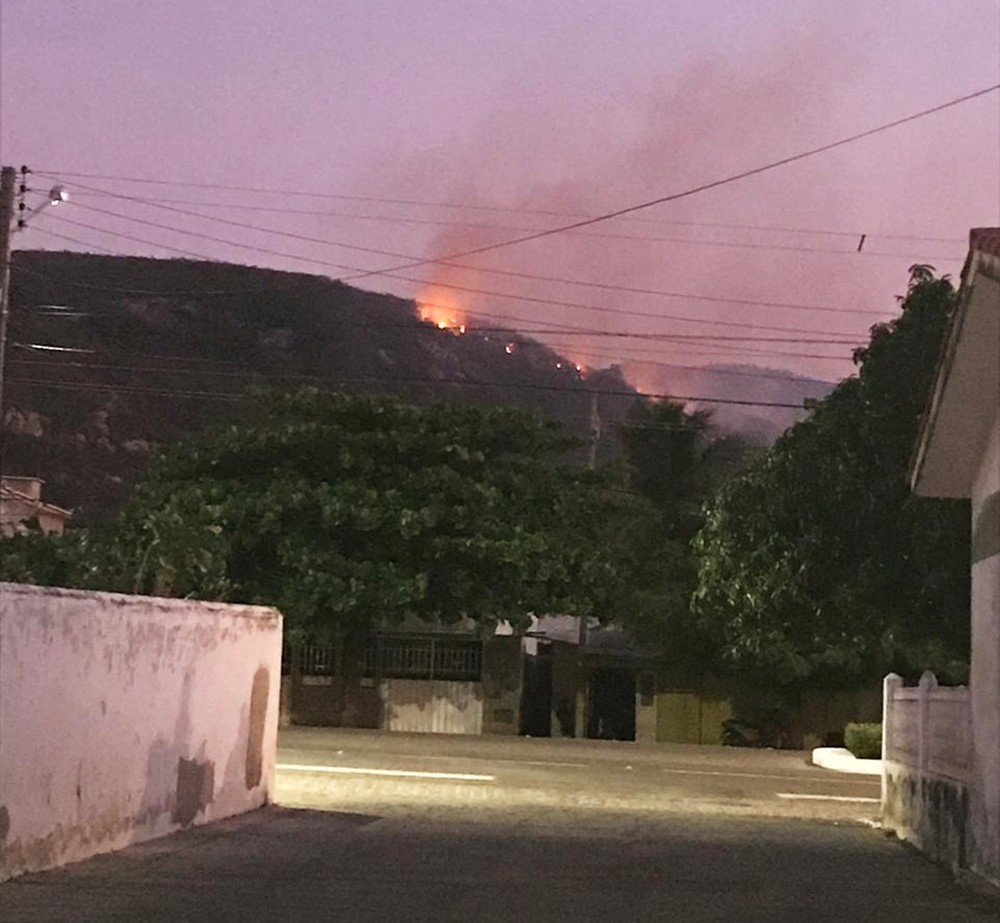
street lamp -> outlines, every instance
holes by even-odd
[[[23,197],[30,190],[25,181],[28,169],[21,166],[22,180],[18,190],[21,200],[18,204],[18,213],[16,227],[17,231],[24,230],[28,222],[32,217],[48,207],[54,207],[69,201],[69,193],[63,185],[59,184],[53,186],[48,193],[47,198],[33,209],[28,209]]]

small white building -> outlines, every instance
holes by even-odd
[[[964,861],[974,872],[1000,882],[1000,228],[980,228],[970,232],[970,251],[963,271],[958,304],[939,365],[911,470],[912,489],[920,496],[946,498],[972,498],[971,621],[972,652],[969,691],[972,736]]]

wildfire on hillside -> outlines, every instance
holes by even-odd
[[[425,322],[431,323],[441,330],[446,330],[456,335],[465,334],[467,330],[466,319],[466,312],[456,301],[453,294],[432,286],[421,291],[416,300],[420,319]]]

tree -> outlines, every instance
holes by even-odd
[[[0,535],[0,581],[52,586],[70,587],[79,585],[82,579],[83,567],[82,562],[87,549],[87,535],[81,531],[71,531],[64,535],[45,535],[35,522],[28,531],[7,536]]]
[[[968,511],[966,503],[916,498],[909,489],[907,469],[955,294],[947,277],[936,279],[929,267],[915,266],[898,319],[872,327],[869,345],[855,353],[858,375],[845,380],[744,473],[726,484],[708,505],[706,523],[696,542],[699,570],[695,609],[705,631],[712,636],[721,663],[741,677],[790,690],[812,685],[845,685],[874,680],[891,669],[905,673],[930,668],[951,672],[968,653]]]
[[[642,398],[635,402],[621,431],[629,486],[635,495],[615,548],[625,576],[619,594],[619,610],[623,624],[637,639],[660,649],[675,671],[697,679],[710,659],[706,638],[691,612],[691,598],[697,587],[697,565],[691,543],[703,523],[702,505],[715,487],[746,462],[750,448],[738,437],[713,434],[709,410],[687,411],[680,403]]]
[[[620,503],[600,475],[556,463],[567,444],[554,427],[523,411],[443,404],[415,407],[394,400],[303,391],[265,396],[255,418],[207,438],[178,445],[156,460],[93,557],[88,581],[132,592],[178,595],[275,605],[285,613],[292,634],[349,635],[411,615],[449,621],[468,615],[482,622],[504,619],[523,625],[531,612],[571,611],[585,616],[605,606],[615,571],[599,537],[605,521]]]

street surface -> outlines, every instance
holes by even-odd
[[[869,921],[908,923],[975,923],[998,919],[996,898],[954,883],[945,872],[871,827],[879,780],[839,775],[805,765],[805,754],[606,742],[445,737],[294,728],[282,734],[277,807],[0,886],[0,921],[19,921],[424,921],[677,921],[681,923]]]
[[[533,823],[544,811],[589,809],[594,814],[621,812],[630,815],[687,812],[710,814],[794,817],[859,822],[879,817],[880,778],[844,775],[811,767],[807,753],[681,745],[642,745],[609,741],[398,734],[330,729],[292,728],[282,734],[279,756],[278,800],[285,805],[390,814],[397,816],[460,819],[473,812],[511,823]]]

